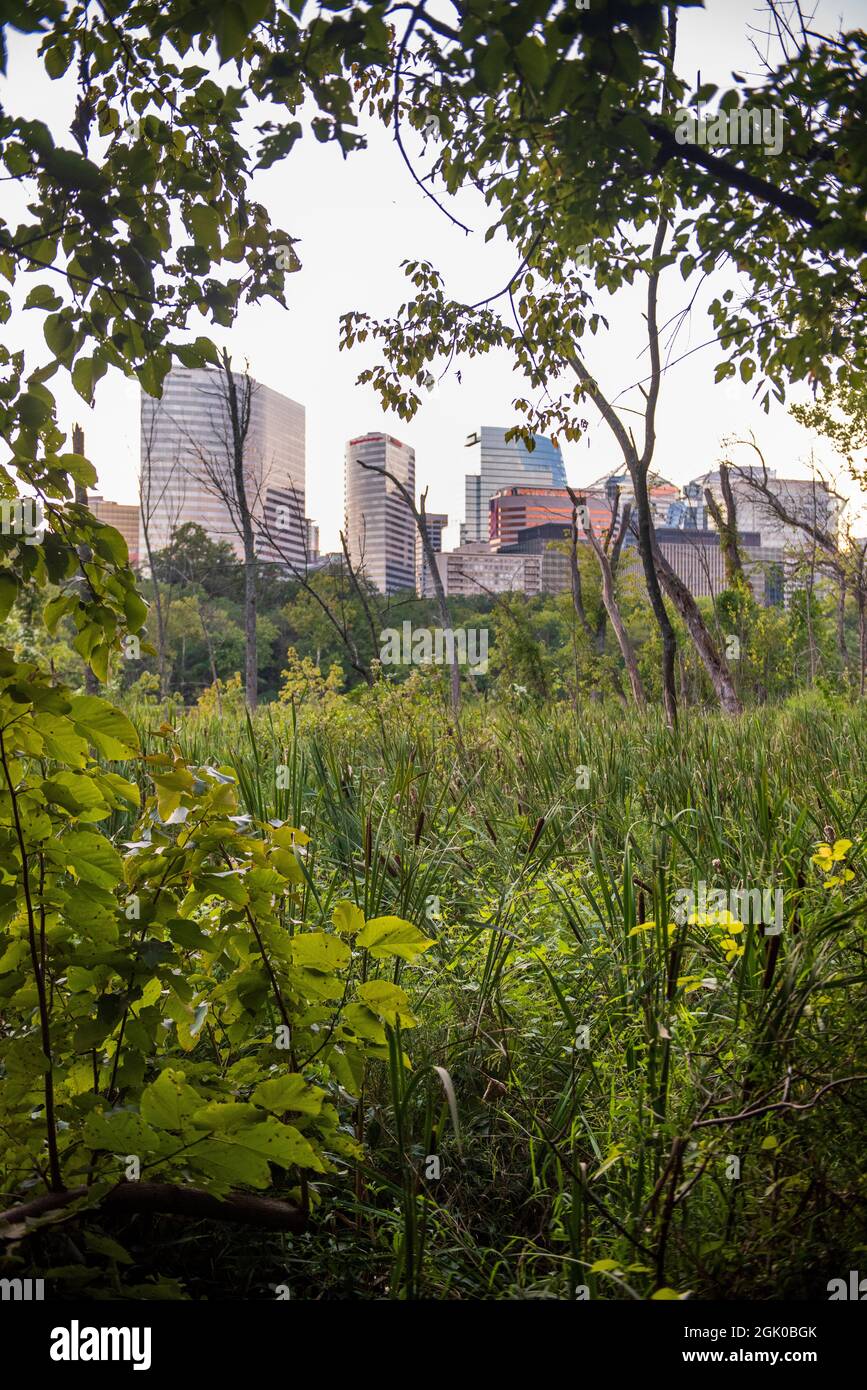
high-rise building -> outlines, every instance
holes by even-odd
[[[164,548],[177,528],[190,521],[201,525],[212,540],[228,542],[239,556],[243,550],[240,520],[232,471],[233,447],[227,384],[222,372],[214,369],[174,367],[164,381],[162,399],[141,395],[141,494],[140,553],[145,554],[144,529],[146,525],[152,552]],[[241,410],[249,389],[249,421],[244,450],[244,486],[254,530],[257,553],[264,559],[303,568],[305,552],[305,411],[302,405],[240,373],[233,374]]]
[[[763,547],[802,550],[811,544],[809,534],[799,526],[787,523],[776,513],[772,506],[751,484],[751,479],[761,482],[779,501],[789,516],[835,535],[845,500],[817,478],[800,479],[782,478],[770,467],[764,475],[760,467],[747,466],[730,468],[729,475],[735,503],[738,530],[760,533]],[[687,486],[703,493],[707,487],[725,514],[719,471],[713,470],[696,479]]]
[[[139,507],[135,504],[121,504],[105,499],[100,494],[89,494],[87,498],[88,509],[97,520],[111,526],[123,536],[128,548],[130,565],[135,567],[139,560]]]
[[[383,594],[415,589],[416,526],[414,516],[392,480],[379,470],[386,469],[396,477],[411,496],[415,498],[415,453],[411,447],[384,433],[371,433],[348,441],[346,452],[345,479],[346,540],[353,567],[364,572],[369,581]]]
[[[425,598],[431,596],[435,593],[433,579],[429,571],[420,535],[417,539],[416,563],[417,593]],[[427,513],[425,517],[428,535],[433,549],[435,553],[441,553],[443,533],[448,524],[448,515],[439,513]]]
[[[538,435],[534,436],[535,447],[531,451],[522,439],[506,440],[506,429],[485,426],[467,438],[467,447],[479,448],[479,471],[466,475],[465,484],[466,519],[461,534],[461,542],[486,541],[491,537],[489,503],[494,494],[504,489],[519,486],[550,488],[565,488],[567,482],[561,451],[551,439]]]

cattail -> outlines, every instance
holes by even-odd
[[[538,819],[527,851],[527,856],[531,855],[537,844],[540,838],[545,825],[545,817],[543,816]]]
[[[492,841],[495,845],[498,843],[496,834],[490,822],[487,818],[484,818],[484,823],[487,830]]]
[[[767,945],[767,951],[766,966],[762,983],[762,988],[767,991],[772,983],[774,975],[776,962],[779,950],[780,940],[779,935],[768,938]]]
[[[418,846],[421,837],[425,822],[425,813],[423,809],[419,813],[416,821],[414,835],[414,842],[415,846]]]

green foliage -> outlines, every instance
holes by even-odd
[[[506,289],[470,304],[451,298],[436,266],[424,260],[403,263],[414,296],[385,321],[355,310],[343,318],[343,347],[373,338],[384,359],[360,374],[406,420],[416,415],[426,373],[500,346],[509,349],[528,386],[513,402],[523,430],[580,438],[585,396],[599,404],[593,365],[579,373],[575,358],[587,359],[591,338],[608,326],[598,298],[677,264],[682,280],[712,275],[734,257],[747,292],[720,285],[708,306],[712,339],[719,345],[713,378],[750,381],[763,408],[783,400],[790,382],[808,380],[831,389],[839,372],[844,391],[864,388],[865,168],[865,33],[784,38],[757,79],[734,74],[728,91],[712,82],[694,90],[673,38],[678,13],[692,4],[590,5],[586,13],[553,4],[480,2],[461,10],[453,30],[414,12],[406,24],[420,46],[403,65],[398,120],[407,133],[435,118],[439,132],[424,184],[431,197],[475,188],[485,196],[488,240],[500,233],[514,246],[517,269]],[[777,112],[781,142],[744,141],[726,127],[712,147],[678,139],[683,111],[716,116],[714,97],[721,112]],[[375,64],[363,74],[366,97],[386,125],[395,123],[393,85]],[[664,215],[668,238],[653,249],[653,229]],[[567,383],[558,395],[549,390],[551,381]],[[452,218],[446,195],[439,205]]]

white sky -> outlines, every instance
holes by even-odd
[[[503,288],[516,268],[517,257],[500,236],[484,245],[488,214],[474,194],[448,206],[475,230],[468,237],[449,222],[412,182],[388,130],[368,124],[369,148],[344,160],[337,149],[305,135],[285,162],[254,177],[253,196],[269,208],[273,223],[300,239],[301,271],[286,278],[288,312],[271,302],[243,309],[231,333],[195,320],[190,327],[227,345],[237,365],[248,359],[253,376],[305,405],[307,425],[307,513],[320,523],[322,550],[337,549],[343,509],[343,458],[347,438],[383,428],[415,447],[417,485],[429,486],[428,509],[450,514],[446,544],[457,544],[457,522],[463,517],[464,479],[472,454],[463,447],[466,435],[483,424],[508,426],[519,421],[510,401],[526,391],[506,352],[457,363],[409,424],[381,411],[374,389],[355,385],[357,373],[376,358],[367,345],[350,353],[338,351],[340,313],[357,308],[385,318],[411,295],[399,266],[403,259],[429,259],[446,275],[446,294],[472,302]],[[771,467],[802,477],[811,446],[832,475],[842,471],[842,462],[773,403],[768,417],[751,401],[749,388],[712,384],[718,351],[714,345],[693,353],[667,373],[660,401],[655,469],[680,484],[716,465],[723,436],[753,431]],[[80,420],[104,496],[123,502],[136,501],[139,440],[138,385],[112,369],[98,385],[94,409],[87,408],[60,372],[52,381],[64,421]],[[709,0],[705,10],[680,12],[678,71],[728,87],[733,69],[746,76],[760,67],[749,36],[760,38],[766,23],[760,0]],[[31,41],[11,35],[8,79],[0,82],[0,98],[7,110],[42,119],[70,147],[71,83],[46,81]],[[612,320],[612,331],[593,340],[587,359],[610,398],[645,375],[640,297],[626,289],[602,307]],[[588,402],[589,440],[563,447],[569,481],[584,484],[623,460]],[[867,23],[867,0],[815,0],[814,28],[828,32]],[[7,343],[27,347],[29,368],[47,359],[41,332],[41,313],[16,314],[4,330]],[[672,357],[679,357],[711,338],[713,329],[702,307],[721,289],[717,279],[681,331]],[[662,278],[661,323],[687,303],[690,292],[676,268]],[[422,139],[406,131],[407,148],[420,155]],[[637,391],[621,397],[621,404],[640,406]],[[38,277],[25,276],[28,291]],[[865,500],[852,496],[859,511]]]

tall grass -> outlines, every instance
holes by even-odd
[[[308,869],[318,895],[308,908],[326,920],[336,897],[351,896],[369,917],[392,912],[422,925],[436,943],[417,966],[397,970],[422,1026],[391,1041],[391,1062],[373,1068],[360,1117],[367,1147],[361,1171],[321,1186],[323,1217],[304,1241],[268,1249],[281,1278],[326,1295],[645,1298],[662,1289],[714,1297],[822,1297],[827,1281],[848,1269],[863,1232],[866,1196],[860,1152],[867,1092],[863,1039],[865,883],[861,826],[866,799],[867,711],[828,708],[808,698],[734,719],[686,715],[675,735],[651,712],[641,721],[618,710],[468,708],[457,745],[436,707],[391,698],[387,710],[342,707],[328,715],[270,707],[255,717],[180,718],[175,735],[188,756],[235,770],[247,812],[304,826],[311,838]],[[749,922],[740,933],[714,923],[672,920],[672,895],[701,881],[712,887],[783,888],[785,925],[778,939]],[[829,891],[813,858],[818,841],[854,840],[846,860],[855,878]],[[442,1160],[439,1179],[426,1176],[430,1154]],[[135,711],[146,741],[155,721]],[[578,767],[590,770],[587,788],[575,784]]]

